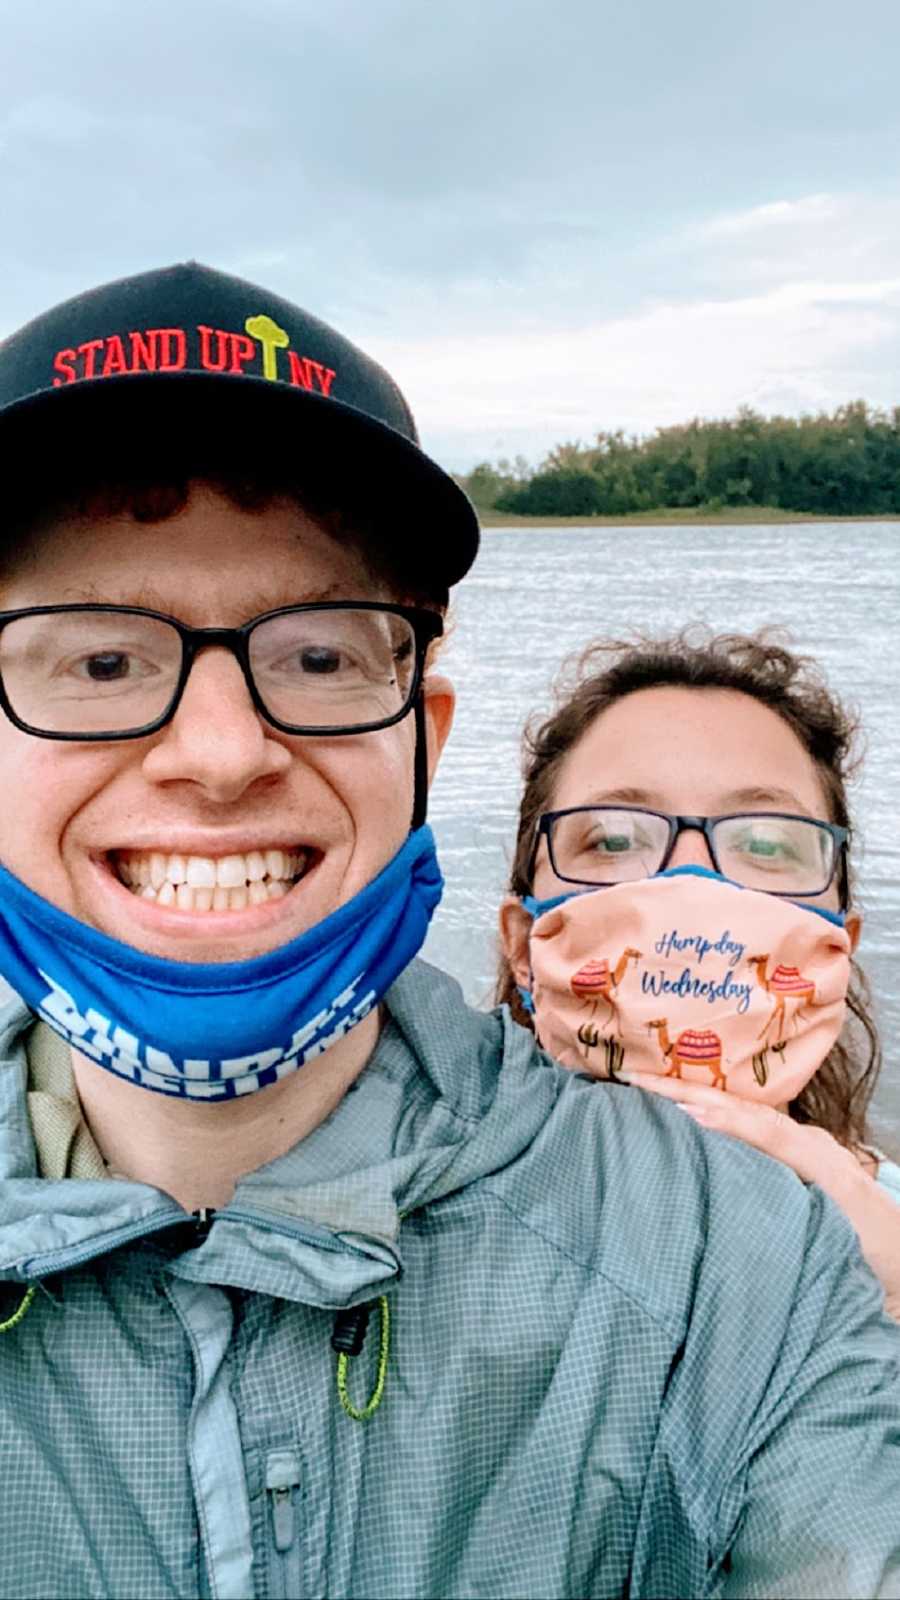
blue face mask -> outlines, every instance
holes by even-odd
[[[207,1102],[234,1098],[275,1083],[340,1040],[368,1014],[421,947],[443,886],[431,829],[425,825],[412,833],[392,861],[354,898],[307,932],[272,952],[242,962],[189,964],[148,955],[83,924],[45,901],[0,867],[0,971],[29,1006],[79,1052],[126,1080],[171,1096]]]

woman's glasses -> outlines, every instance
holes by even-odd
[[[441,618],[432,611],[374,602],[319,602],[286,607],[260,615],[233,629],[191,628],[172,617],[143,608],[95,604],[59,605],[0,612],[0,704],[12,723],[30,734],[51,739],[107,740],[137,738],[156,731],[174,716],[198,652],[211,648],[226,648],[237,658],[256,709],[278,730],[300,735],[342,735],[383,729],[402,719],[412,707],[421,682],[428,645],[443,632]]]
[[[672,815],[643,808],[599,805],[544,813],[538,823],[534,852],[543,836],[546,840],[551,866],[560,880],[584,886],[609,886],[644,879],[665,870],[681,832],[688,829],[703,832],[715,871],[745,887],[784,896],[815,896],[829,889],[842,858],[850,832],[837,825],[781,812],[745,812],[709,817]]]

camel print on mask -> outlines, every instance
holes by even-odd
[[[757,1038],[764,1040],[773,1028],[777,1037],[772,1044],[764,1043],[761,1050],[753,1055],[752,1063],[755,1079],[762,1087],[768,1082],[769,1060],[769,1048],[783,1060],[788,1041],[785,1037],[785,1027],[787,1016],[786,1006],[789,999],[799,1001],[790,1014],[790,1022],[796,1030],[798,1017],[807,1005],[815,1004],[816,996],[815,984],[803,976],[797,967],[778,964],[771,975],[767,977],[768,954],[747,957],[748,964],[755,970],[757,982],[767,994],[774,996],[773,1010]]]
[[[711,1029],[685,1029],[680,1032],[674,1041],[670,1040],[668,1032],[668,1019],[662,1018],[648,1021],[648,1030],[655,1030],[663,1057],[668,1060],[669,1064],[663,1075],[682,1080],[682,1068],[686,1066],[707,1068],[712,1076],[712,1087],[726,1090],[727,1085],[722,1066],[723,1045],[720,1037]]]
[[[606,1056],[607,1071],[613,1078],[625,1059],[616,1007],[615,994],[623,980],[631,960],[639,961],[643,952],[627,946],[613,969],[608,960],[602,958],[589,961],[580,967],[570,979],[570,988],[573,996],[591,1006],[591,1020],[580,1025],[577,1031],[578,1041],[585,1049],[585,1060],[589,1060],[588,1052],[602,1045]],[[594,1024],[598,1003],[602,1000],[610,1011],[603,1028],[615,1021],[617,1039],[608,1038]]]

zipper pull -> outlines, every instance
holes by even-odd
[[[295,1511],[292,1491],[300,1486],[300,1468],[297,1454],[292,1450],[271,1450],[266,1457],[266,1489],[271,1497],[273,1531],[276,1550],[282,1553],[290,1549],[294,1542],[295,1532]]]
[[[207,1238],[216,1214],[215,1208],[202,1207],[193,1211],[191,1215],[194,1226],[197,1244],[203,1243]]]

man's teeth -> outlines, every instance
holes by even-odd
[[[283,896],[303,874],[308,863],[308,852],[301,850],[270,849],[214,858],[152,852],[121,852],[116,859],[117,872],[121,881],[139,897],[155,901],[158,905],[193,911],[237,910]]]

